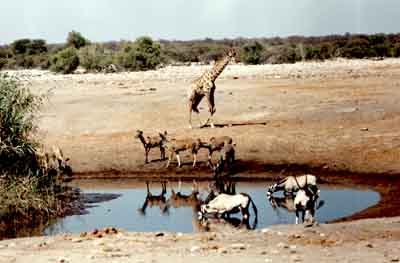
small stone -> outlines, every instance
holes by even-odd
[[[292,256],[291,258],[293,262],[301,262],[302,260],[299,256],[295,255],[297,256]]]
[[[230,246],[234,249],[239,249],[243,250],[246,249],[246,245],[242,243],[235,243],[237,244],[233,244]]]
[[[370,243],[369,243],[365,246],[369,248],[373,248],[374,246]]]
[[[200,248],[199,246],[193,246],[190,250],[191,253],[195,252],[201,249]]]
[[[369,129],[365,127],[366,128],[361,128],[360,131],[368,131]]]
[[[66,263],[70,261],[66,258],[61,257],[59,258],[58,258],[57,262],[60,263]]]
[[[321,236],[319,237],[323,237],[327,236],[323,233],[318,234]]]
[[[399,257],[395,257],[391,259],[391,262],[400,262],[400,258]]]
[[[275,249],[272,249],[270,252],[273,254],[279,254],[279,251]]]
[[[83,241],[83,239],[79,238],[73,238],[71,241],[74,243],[79,243]]]
[[[219,250],[218,248],[218,253],[223,254],[227,254],[228,252],[228,250],[224,248],[220,248]]]
[[[260,231],[263,233],[269,233],[271,230],[267,228],[265,228]]]
[[[177,237],[182,237],[183,235],[183,233],[178,232],[177,235]]]
[[[154,236],[159,237],[164,236],[164,233],[160,232],[161,233],[158,233]]]
[[[282,248],[289,248],[289,246],[288,245],[283,243],[284,242],[279,242],[277,245],[277,247]]]

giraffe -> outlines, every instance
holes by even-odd
[[[188,105],[189,113],[189,128],[192,128],[192,110],[198,114],[199,114],[198,106],[204,96],[207,98],[207,101],[210,115],[204,124],[199,127],[205,127],[211,119],[211,127],[214,128],[212,117],[216,110],[215,107],[214,97],[215,87],[215,81],[230,61],[236,54],[235,49],[231,48],[228,52],[226,56],[219,61],[215,63],[214,67],[204,72],[200,77],[193,81],[188,92],[189,101]]]

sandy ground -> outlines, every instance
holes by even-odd
[[[200,74],[208,66],[169,67],[156,71],[110,74],[78,74],[63,76],[41,71],[10,72],[17,75],[37,93],[47,93],[49,98],[39,120],[39,135],[49,145],[58,144],[70,158],[76,178],[132,177],[153,178],[208,178],[211,174],[206,165],[206,152],[200,152],[200,165],[194,169],[190,167],[190,155],[183,156],[186,166],[165,168],[165,162],[159,160],[159,151],[153,150],[150,154],[151,164],[144,164],[143,148],[139,140],[133,138],[135,130],[140,129],[147,135],[154,135],[167,129],[169,136],[178,138],[197,137],[204,139],[219,135],[229,135],[235,140],[238,162],[236,178],[275,178],[278,173],[285,174],[305,172],[314,172],[325,182],[364,186],[380,191],[382,198],[380,204],[358,214],[350,219],[385,216],[400,216],[400,206],[396,193],[399,188],[400,156],[400,133],[398,129],[400,122],[400,60],[390,59],[381,61],[361,60],[339,60],[322,63],[299,63],[292,65],[228,66],[217,81],[215,122],[218,128],[188,129],[186,95],[190,81]],[[387,219],[372,219],[306,228],[299,226],[275,226],[268,231],[241,232],[233,231],[177,236],[171,233],[155,239],[154,234],[126,233],[97,240],[83,240],[74,242],[63,236],[0,241],[0,262],[57,262],[60,256],[71,262],[146,262],[190,260],[200,262],[215,258],[221,261],[246,261],[279,262],[283,259],[290,261],[327,262],[394,262],[399,261],[400,233],[399,217]],[[200,118],[205,118],[206,106],[204,102]]]

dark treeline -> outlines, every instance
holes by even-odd
[[[164,40],[154,41],[148,37],[141,37],[133,41],[113,41],[102,43],[92,43],[75,30],[68,34],[65,44],[47,44],[45,40],[37,39],[19,39],[8,45],[0,46],[0,69],[36,68],[49,69],[58,72],[69,73],[74,71],[79,65],[89,71],[121,71],[125,70],[130,71],[153,69],[161,65],[197,62],[208,63],[221,57],[229,47],[235,47],[238,53],[236,60],[248,64],[267,64],[294,63],[298,61],[321,60],[341,57],[348,58],[400,57],[400,33],[394,34],[374,34],[370,35],[358,34],[331,35],[315,37],[293,36],[282,38],[278,37],[268,38],[242,38],[214,40],[209,38],[198,40],[185,41],[173,40]]]

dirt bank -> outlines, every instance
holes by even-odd
[[[74,235],[67,235],[52,237],[42,237],[0,241],[0,262],[108,262],[209,262],[213,260],[220,262],[364,262],[398,262],[400,258],[400,217],[390,219],[373,219],[343,223],[322,225],[311,228],[305,228],[299,225],[281,225],[261,230],[251,231],[232,229],[227,226],[218,226],[215,232],[209,233],[188,234],[170,233],[127,233],[123,232],[97,235],[88,234],[84,236]]]

